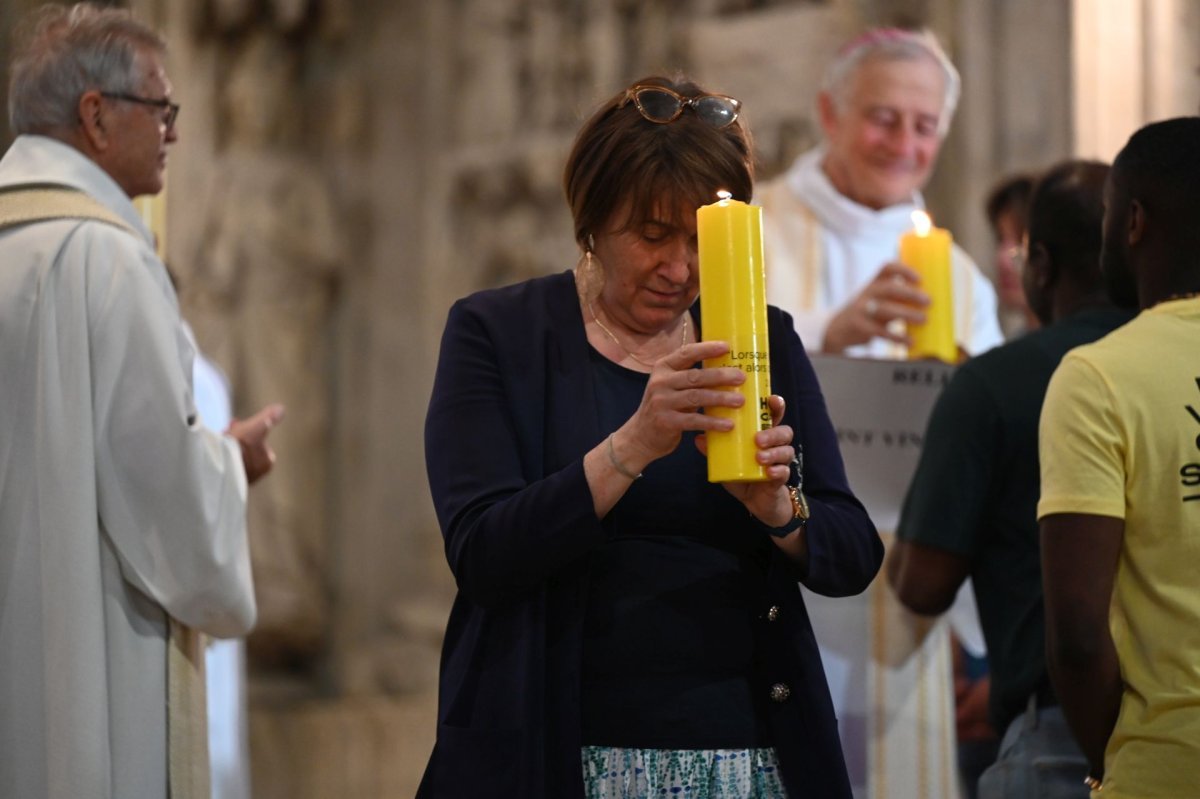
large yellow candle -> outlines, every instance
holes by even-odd
[[[747,380],[735,389],[746,398],[741,408],[707,408],[706,413],[735,421],[733,431],[707,433],[708,477],[711,482],[767,480],[766,472],[756,459],[755,433],[772,425],[767,401],[770,394],[770,372],[763,249],[761,229],[761,208],[731,199],[726,192],[718,202],[698,209],[697,224],[703,339],[727,341],[732,349],[726,356],[704,361],[705,368],[734,366],[746,373]]]
[[[950,363],[958,362],[955,337],[953,287],[951,264],[951,235],[947,230],[933,227],[929,216],[920,210],[913,213],[914,229],[904,234],[900,241],[900,261],[920,274],[919,287],[930,297],[930,303],[925,309],[926,321],[920,324],[908,324],[908,333],[912,341],[909,350],[910,360],[934,358]]]

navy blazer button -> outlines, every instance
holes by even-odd
[[[777,683],[771,686],[770,693],[771,700],[777,703],[781,703],[787,700],[790,696],[791,692],[789,686],[784,683]]]
[[[767,617],[768,621],[773,622],[779,618],[781,611],[780,607],[776,605],[772,605],[767,612]]]

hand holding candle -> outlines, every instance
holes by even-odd
[[[733,199],[723,191],[720,201],[697,210],[701,309],[704,341],[722,340],[730,344],[730,352],[724,357],[704,361],[705,368],[732,366],[745,372],[747,379],[734,390],[740,391],[746,400],[740,408],[709,408],[706,413],[731,419],[735,422],[733,431],[706,433],[709,482],[762,481],[770,479],[756,457],[755,433],[772,425],[768,398],[770,394],[770,367],[766,313],[765,277],[761,228],[761,209]]]
[[[920,289],[928,295],[930,302],[925,310],[926,320],[922,323],[909,323],[908,330],[912,342],[909,348],[909,359],[937,358],[948,363],[957,363],[957,348],[955,338],[952,272],[951,267],[951,236],[947,230],[933,227],[929,215],[916,210],[913,214],[914,229],[904,234],[900,241],[900,261],[920,275]]]

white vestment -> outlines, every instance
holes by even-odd
[[[819,352],[825,329],[832,317],[868,284],[886,263],[897,261],[900,236],[912,228],[911,212],[924,207],[919,193],[914,200],[877,211],[850,200],[835,190],[821,166],[825,153],[821,147],[802,155],[784,175],[759,185],[755,199],[763,208],[763,229],[768,301],[793,314],[796,330],[809,351]],[[992,285],[962,248],[952,246],[956,340],[969,355],[975,355],[1004,342],[998,321],[996,296]],[[890,359],[906,358],[903,347],[878,337],[867,344],[848,348],[846,355]]]
[[[245,644],[242,638],[210,641],[205,657],[207,698],[208,744],[212,774],[211,783],[212,799],[249,799],[251,790],[246,695]],[[194,399],[202,424],[217,432],[227,429],[233,419],[229,384],[223,372],[197,348],[193,364]]]
[[[954,728],[947,622],[933,623],[904,609],[881,573],[862,596],[832,600],[809,593],[805,595],[830,686],[854,791],[857,798],[954,799],[959,795],[951,756]],[[792,313],[800,338],[811,351],[818,352],[830,319],[868,284],[886,263],[898,260],[900,236],[913,227],[911,212],[924,207],[922,198],[876,211],[844,197],[830,182],[821,165],[826,153],[822,146],[801,156],[784,175],[758,185],[755,201],[763,206],[763,231],[768,301]],[[963,249],[954,244],[951,257],[954,289],[956,342],[971,356],[1003,343],[994,288]],[[973,651],[983,652],[982,636],[968,579],[947,621]],[[871,656],[877,642],[844,619],[857,613],[871,621],[865,629],[888,629],[904,653],[891,659]],[[902,346],[880,338],[847,349],[845,356],[891,360],[908,357]],[[921,788],[913,788],[912,774],[941,775]],[[833,391],[825,396],[831,407],[854,401]],[[892,541],[892,530],[880,525],[885,542]],[[855,692],[862,685],[870,686],[866,696]],[[887,724],[868,724],[869,719],[887,719]],[[898,513],[900,496],[891,510]]]
[[[0,231],[0,559],[0,796],[58,799],[153,798],[168,795],[168,619],[217,636],[242,636],[253,626],[255,607],[245,526],[246,480],[237,442],[204,429],[197,420],[191,392],[192,348],[183,329],[173,289],[135,208],[112,178],[77,150],[46,137],[20,136],[0,162],[0,188],[36,183],[78,188],[121,217],[140,237],[102,222],[74,219],[41,222]]]

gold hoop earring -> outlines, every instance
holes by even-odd
[[[577,262],[576,269],[584,277],[588,276],[594,271],[594,258],[593,253],[589,250],[584,249],[581,253]]]
[[[579,265],[577,269],[577,286],[581,297],[584,301],[588,301],[598,295],[604,283],[603,270],[598,260],[590,249],[585,249],[581,255]]]

